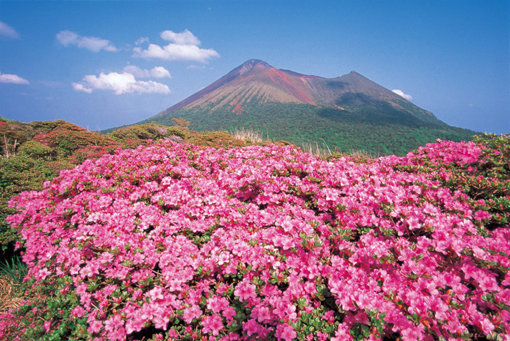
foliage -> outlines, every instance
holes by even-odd
[[[205,131],[207,132],[196,133],[192,133],[187,136],[187,141],[193,144],[201,146],[230,147],[235,147],[244,146],[248,145],[248,141],[243,140],[235,137],[226,132],[220,131]]]
[[[185,139],[189,136],[190,132],[188,129],[176,126],[169,126],[168,129],[168,135],[171,136],[173,135]]]
[[[486,198],[505,195],[494,190],[509,176],[500,153],[508,148],[508,138],[497,140],[485,139],[483,144],[443,142],[428,145],[404,157],[391,156],[374,159],[339,157],[324,161],[290,146],[253,146],[227,149],[175,144],[169,141],[129,150],[121,150],[62,172],[39,192],[24,192],[10,201],[19,212],[7,219],[24,235],[25,261],[29,266],[27,293],[45,300],[33,300],[0,320],[0,338],[58,339],[222,339],[339,340],[384,339],[455,339],[508,338],[510,334],[510,230],[488,199],[471,197],[487,189]],[[466,189],[448,181],[449,171],[458,169],[469,182]],[[484,171],[483,178],[475,177],[476,169]]]
[[[25,154],[31,158],[36,159],[51,160],[53,157],[53,149],[41,143],[34,140],[30,140],[25,142],[19,147],[18,152]]]
[[[178,117],[173,117],[171,120],[174,126],[181,128],[188,129],[190,125],[190,122],[182,118]]]
[[[0,276],[8,278],[15,287],[19,287],[23,281],[23,280],[27,274],[27,268],[26,264],[21,261],[19,257],[14,257],[10,260],[5,260],[4,264],[0,264]]]
[[[112,137],[92,132],[78,126],[63,121],[60,124],[48,133],[42,133],[38,134],[33,137],[34,140],[55,149],[57,153],[60,157],[68,157],[75,151],[85,146],[106,146],[114,144],[116,142]]]
[[[15,256],[10,259],[0,263],[0,314],[7,312],[11,309],[19,307],[23,301],[22,297],[24,289],[24,285],[23,280],[27,274],[27,267],[25,263],[23,263],[19,257]]]
[[[101,157],[102,155],[112,153],[116,149],[120,147],[120,143],[118,144],[114,144],[106,146],[88,146],[75,150],[72,154],[69,159],[76,165],[81,163],[88,159],[95,159]]]
[[[149,123],[144,123],[146,124],[135,125],[124,127],[114,131],[110,135],[121,141],[128,139],[148,140],[149,139],[156,140],[170,136],[168,127],[159,124]]]
[[[44,160],[44,165],[50,169],[52,173],[52,177],[59,174],[61,170],[72,168],[76,166],[76,163],[67,159],[55,159],[57,160],[45,161]]]
[[[9,158],[0,158],[0,244],[4,252],[10,245],[12,248],[12,243],[19,239],[18,235],[5,220],[6,216],[15,212],[12,208],[8,207],[7,202],[13,196],[27,190],[40,190],[44,181],[51,179],[55,174],[41,161],[33,159],[24,153],[18,153],[17,155]]]
[[[486,148],[484,150],[484,157],[486,158],[484,163],[483,170],[487,175],[494,177],[502,177],[508,179],[510,171],[510,143],[507,142],[510,138],[510,134],[503,135],[487,134],[475,136],[474,142],[483,144]]]
[[[14,156],[16,152],[18,145],[23,142],[22,135],[19,134],[19,132],[6,122],[0,120],[0,150],[3,157],[7,157]]]

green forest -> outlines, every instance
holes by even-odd
[[[178,110],[163,116],[155,116],[148,120],[163,124],[171,124],[172,118],[181,117],[191,122],[190,128],[197,131],[220,130],[231,132],[242,128],[254,130],[266,138],[274,141],[283,140],[308,149],[310,145],[340,153],[363,152],[373,156],[391,155],[403,155],[427,143],[434,142],[438,139],[456,141],[469,141],[475,135],[474,131],[449,126],[438,120],[425,121],[410,115],[405,115],[383,102],[371,103],[375,110],[370,106],[361,108],[356,105],[355,99],[351,98],[349,103],[353,106],[344,105],[345,110],[327,107],[320,108],[307,104],[265,103],[262,107],[255,102],[250,102],[245,105],[241,114],[234,113],[228,104],[221,110],[204,107]]]

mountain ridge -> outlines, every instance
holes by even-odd
[[[361,93],[366,94],[375,99],[390,101],[397,107],[402,109],[401,101],[411,107],[415,105],[400,96],[372,81],[354,70],[344,75],[333,78],[328,78],[312,75],[308,75],[284,69],[275,68],[263,60],[255,59],[250,59],[237,67],[210,85],[182,101],[157,114],[157,116],[165,115],[190,105],[195,106],[219,97],[211,94],[222,87],[236,86],[238,89],[241,85],[244,90],[250,92],[250,90],[259,92],[266,101],[270,100],[297,103],[304,103],[324,107],[333,107],[343,110],[342,106],[337,103],[341,95],[345,93]],[[241,99],[239,98],[240,92],[239,88],[236,92],[237,100],[231,99],[233,112],[242,113]],[[430,122],[434,117],[431,113],[416,106],[413,110],[418,111]],[[252,86],[247,88],[246,82],[251,82]],[[220,94],[226,94],[225,90]]]

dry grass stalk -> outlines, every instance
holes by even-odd
[[[16,289],[14,284],[11,279],[6,276],[2,276],[4,277],[0,277],[0,314],[7,313],[10,309],[17,308],[21,305],[23,300],[24,300]]]
[[[242,128],[234,131],[232,134],[235,138],[249,142],[255,143],[259,143],[264,141],[264,139],[261,134],[253,130],[249,129]]]

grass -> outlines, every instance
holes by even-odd
[[[258,132],[251,129],[240,128],[235,130],[230,134],[236,138],[251,143],[260,143],[269,138],[265,139],[264,139],[262,135]]]
[[[6,260],[4,264],[0,265],[0,276],[12,282],[15,287],[19,287],[22,284],[23,280],[27,274],[27,267],[25,263],[23,263],[19,257],[15,256],[15,257],[11,258],[11,261]]]
[[[10,309],[18,307],[23,299],[22,296],[22,289],[21,289],[23,280],[27,273],[27,266],[17,257],[13,257],[10,263],[7,259],[0,267],[0,313],[7,313]]]

